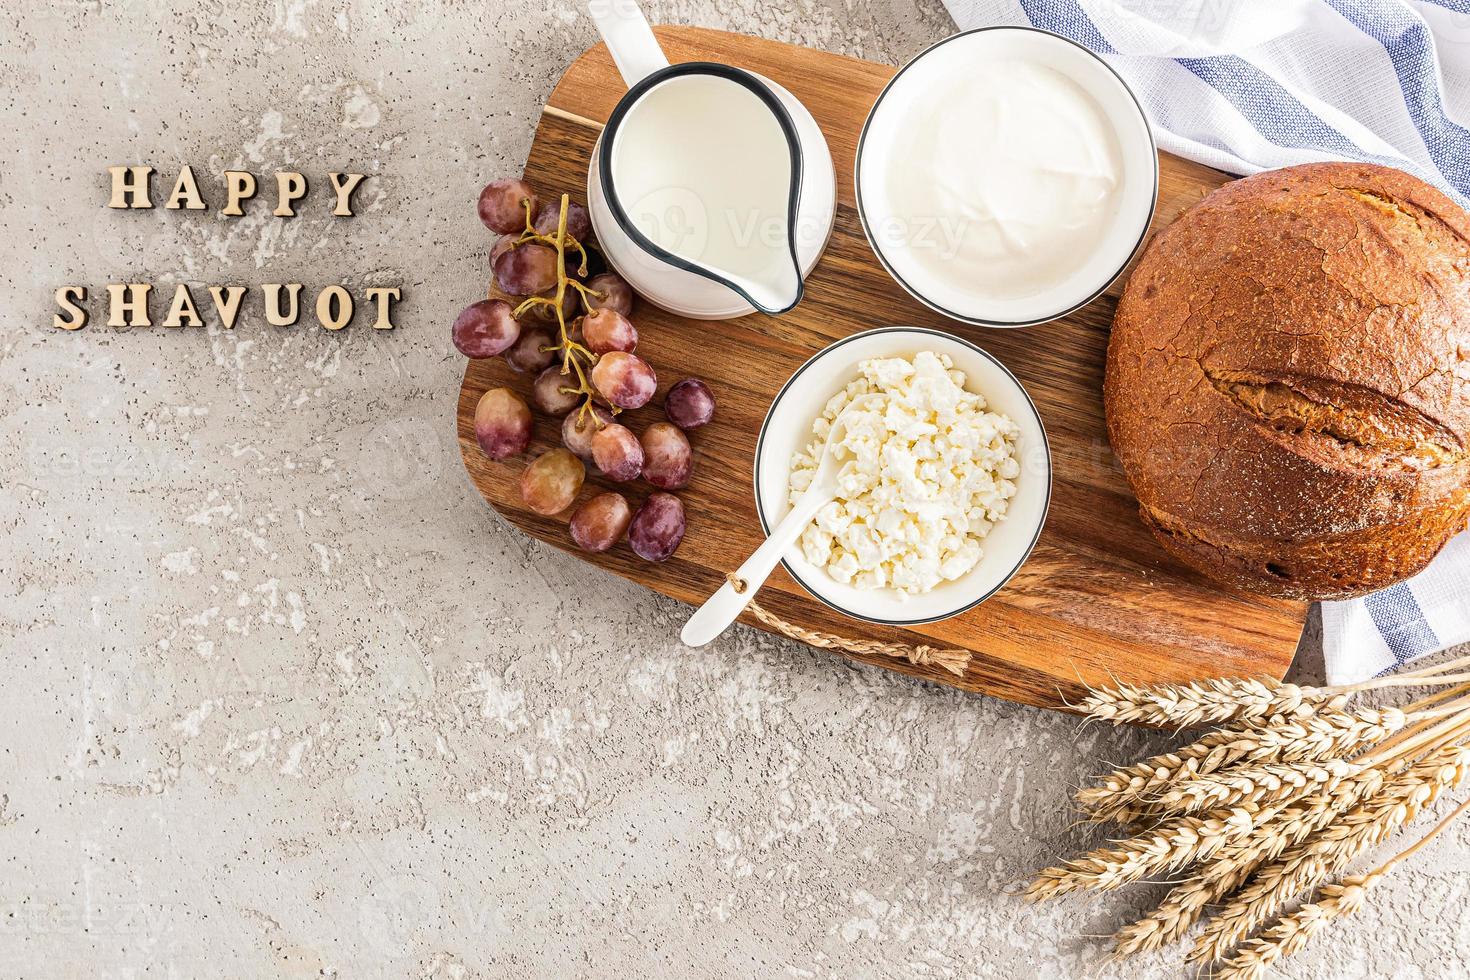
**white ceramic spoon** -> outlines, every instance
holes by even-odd
[[[737,569],[734,576],[746,586],[739,592],[729,580],[699,608],[686,624],[681,634],[682,642],[691,647],[703,646],[723,633],[749,604],[785,553],[796,541],[821,508],[836,498],[839,466],[833,451],[841,439],[852,411],[884,397],[880,394],[868,394],[853,400],[832,423],[816,472],[809,487],[772,531],[765,542]]]

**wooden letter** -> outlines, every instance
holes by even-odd
[[[152,325],[148,308],[148,300],[152,287],[148,284],[112,284],[108,286],[110,306],[109,327],[146,327]]]
[[[165,205],[166,209],[178,210],[181,206],[191,210],[206,210],[206,205],[201,195],[191,167],[186,164],[181,170],[173,190]]]
[[[165,327],[176,327],[185,326],[185,318],[189,321],[187,326],[203,326],[203,321],[199,314],[190,290],[186,283],[179,283],[176,288],[175,294],[169,310],[162,324]]]
[[[132,166],[116,166],[108,168],[112,179],[112,192],[108,207],[115,209],[124,209],[128,208],[149,209],[153,207],[150,194],[152,167]]]
[[[368,299],[377,301],[377,318],[373,326],[377,329],[393,329],[394,325],[391,319],[391,300],[401,300],[401,289],[397,287],[372,287],[365,291]]]
[[[366,176],[361,174],[353,174],[331,173],[329,177],[337,195],[337,203],[333,215],[338,216],[354,216],[351,204],[352,195]]]
[[[289,313],[282,312],[280,295],[282,284],[261,284],[265,299],[267,321],[272,325],[284,327],[294,325],[299,318],[299,299],[303,284],[294,283],[285,286],[291,302]]]
[[[307,181],[302,174],[294,172],[278,172],[276,176],[278,187],[278,206],[273,212],[276,217],[294,217],[296,213],[291,203],[302,198],[307,194]]]
[[[219,213],[231,216],[239,216],[245,214],[240,203],[254,196],[258,186],[254,175],[248,172],[234,171],[225,171],[224,176],[228,185],[228,193],[227,206]]]
[[[242,286],[235,286],[225,287],[211,286],[209,289],[222,324],[225,329],[233,329],[246,289]]]
[[[65,319],[59,312],[53,317],[53,326],[66,330],[77,330],[86,325],[88,318],[86,310],[76,305],[78,301],[86,301],[88,292],[85,286],[64,286],[56,290],[55,300],[59,308],[68,315]]]
[[[354,302],[350,293],[342,286],[334,285],[324,288],[319,294],[316,304],[316,316],[319,322],[324,328],[334,331],[342,329],[350,323],[354,313]],[[333,316],[334,304],[338,313]]]

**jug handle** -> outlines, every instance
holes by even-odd
[[[630,88],[655,71],[667,67],[669,63],[636,0],[588,0],[587,7],[626,84]]]

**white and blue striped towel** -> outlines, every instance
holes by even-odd
[[[1007,24],[1036,26],[1067,36],[1104,56],[1131,85],[1149,112],[1161,148],[1225,171],[1242,174],[1308,162],[1349,159],[1392,165],[1436,184],[1465,206],[1470,200],[1470,0],[1008,0],[944,0],[959,27],[966,29]],[[1344,684],[1386,672],[1414,658],[1470,640],[1470,534],[1463,534],[1419,577],[1359,601],[1323,603],[1324,649],[1329,681]]]

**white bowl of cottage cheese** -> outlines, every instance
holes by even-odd
[[[754,478],[758,516],[768,534],[809,485],[833,420],[857,398],[863,401],[846,415],[839,445],[838,499],[824,506],[782,560],[787,571],[817,599],[854,618],[892,625],[915,625],[956,616],[996,593],[1023,564],[1039,537],[1050,501],[1052,468],[1047,438],[1037,410],[1018,380],[987,352],[957,337],[930,329],[893,327],[867,331],[835,343],[806,362],[776,396],[759,435]]]

